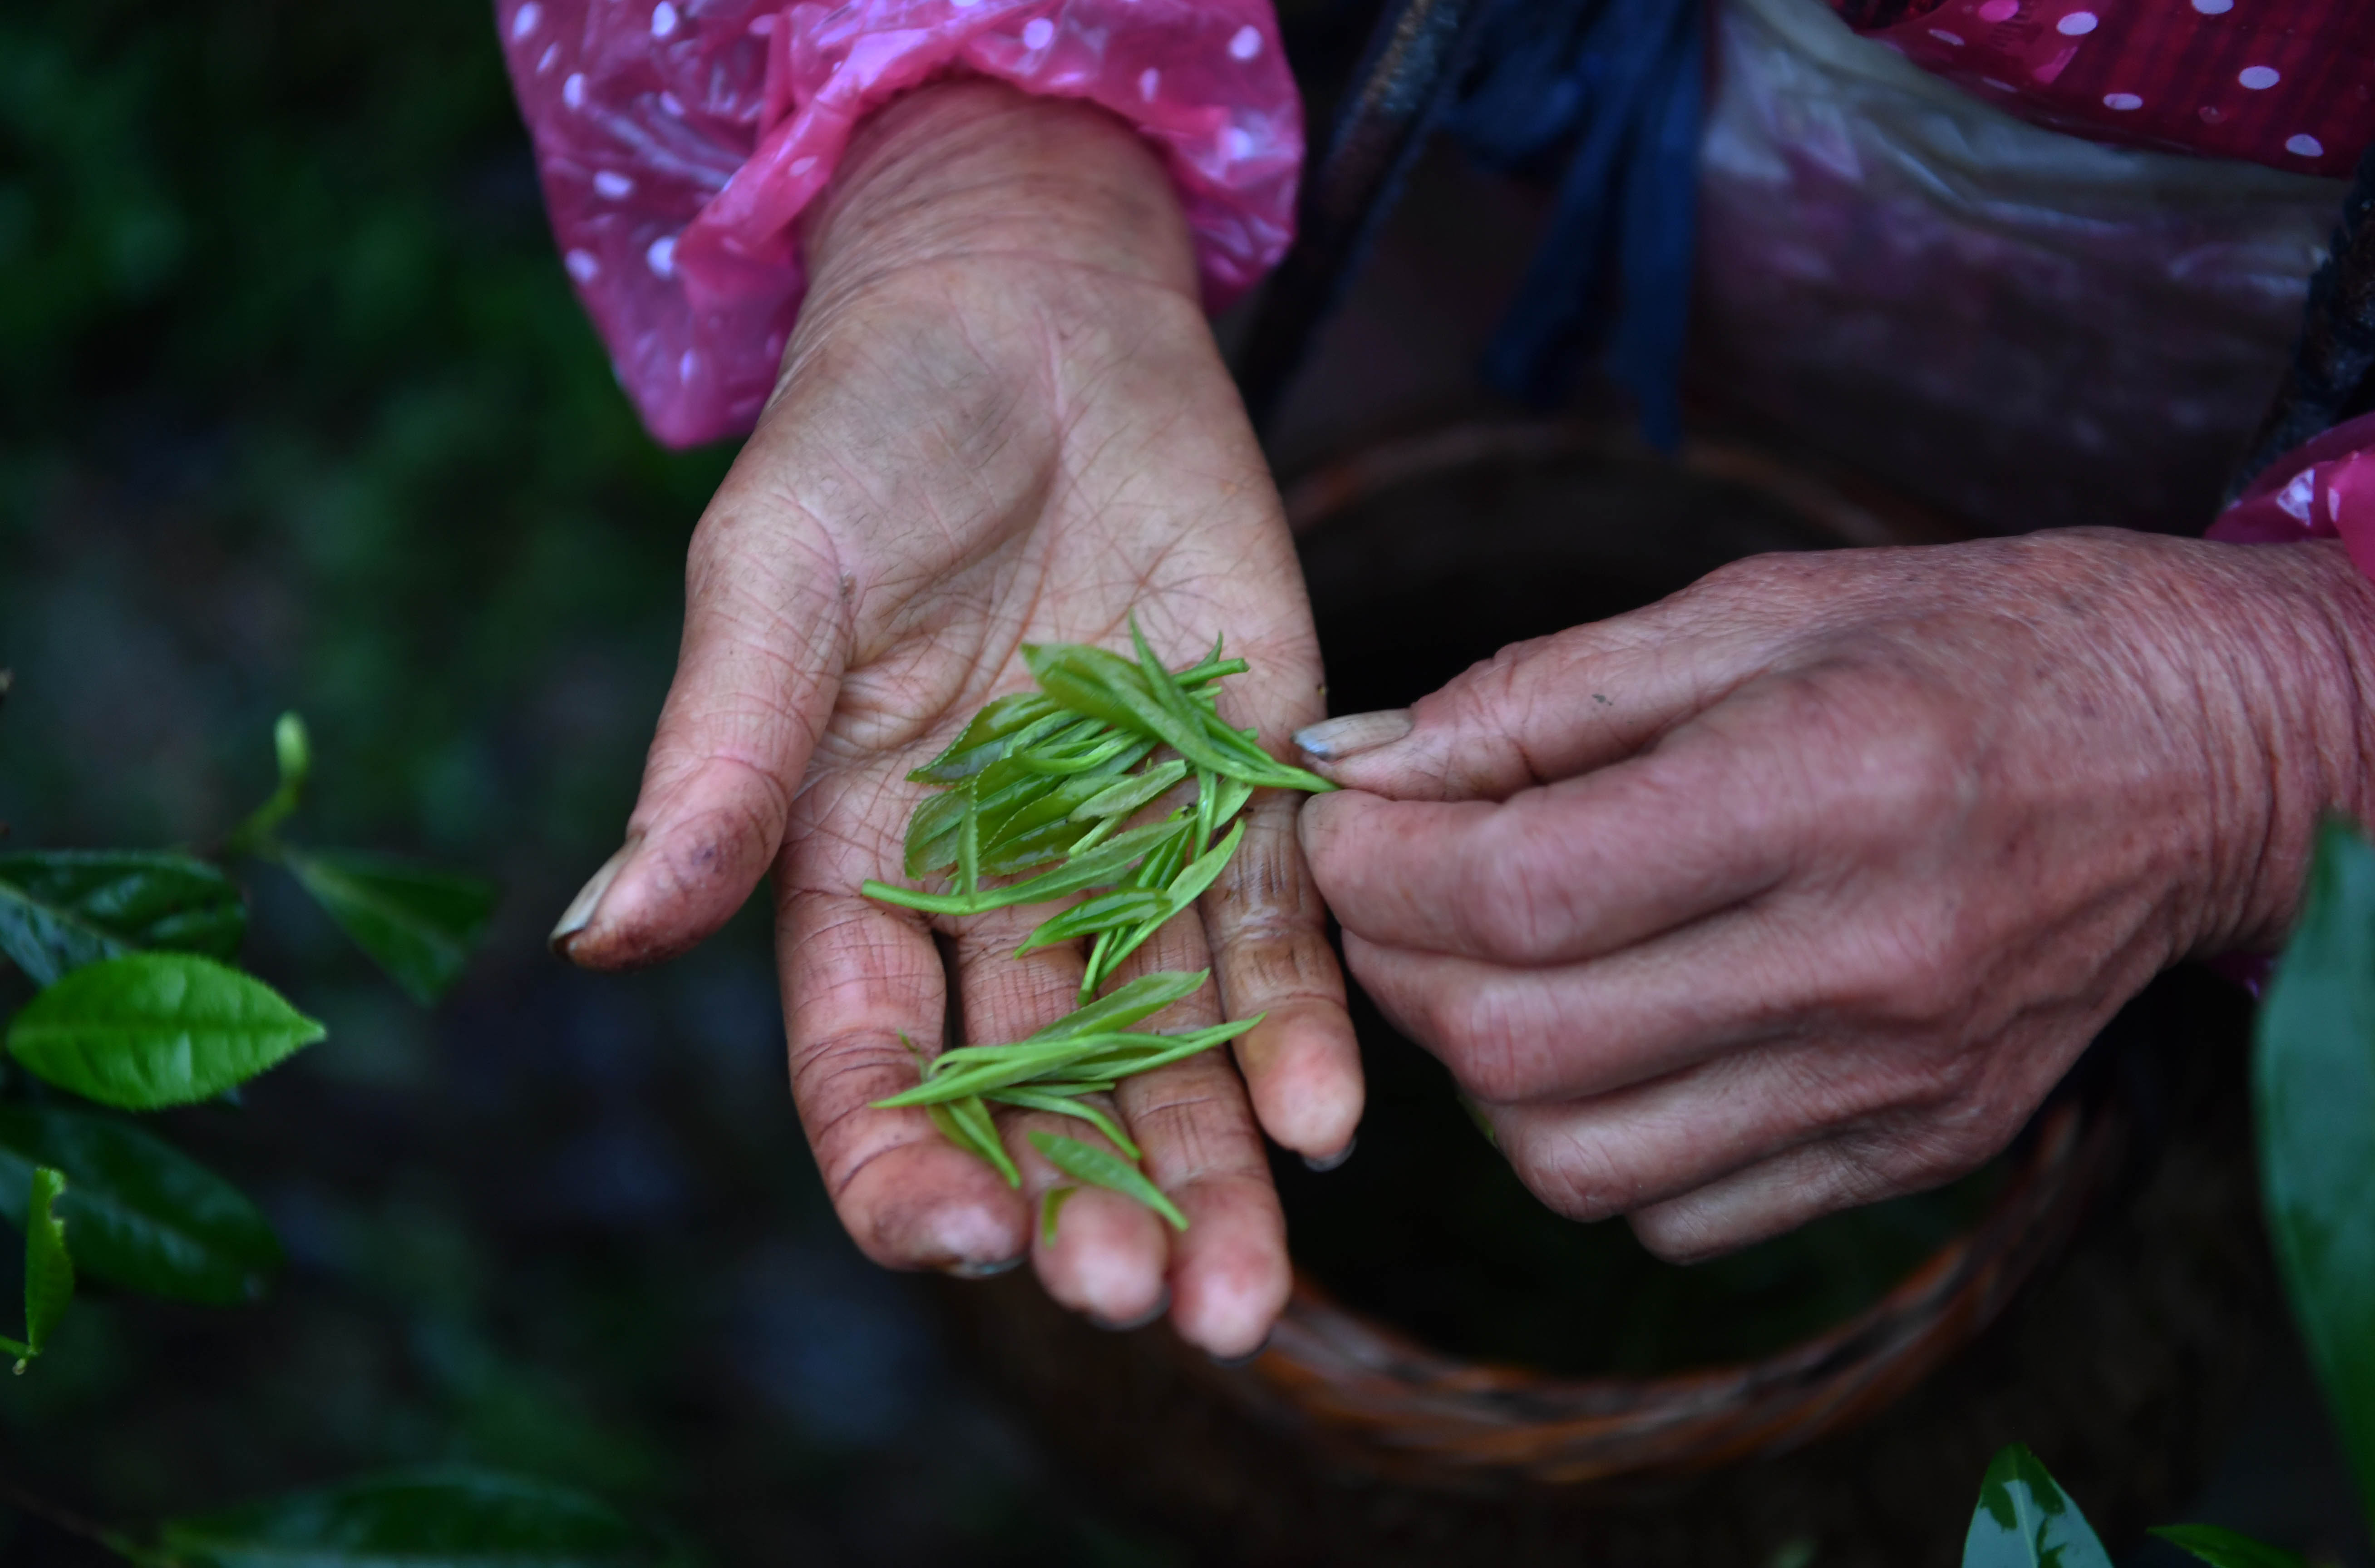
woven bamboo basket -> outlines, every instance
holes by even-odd
[[[951,1306],[984,1372],[1019,1397],[1091,1475],[1217,1562],[1749,1567],[1953,1562],[1978,1477],[1994,1445],[2018,1438],[2040,1448],[2114,1537],[2178,1503],[2198,1479],[2275,1315],[2258,1232],[2239,1089],[2243,1003],[2209,976],[2178,975],[2133,1004],[2004,1157],[1985,1210],[1864,1308],[1768,1355],[1641,1375],[1564,1375],[1430,1347],[1377,1306],[1350,1307],[1306,1272],[1266,1350],[1239,1367],[1210,1364],[1161,1327],[1109,1336],[1065,1315],[1022,1277],[949,1290]],[[1306,479],[1288,492],[1324,641],[1347,711],[1415,697],[1417,690],[1360,690],[1344,673],[1392,665],[1418,625],[1458,623],[1468,601],[1506,638],[1432,650],[1431,681],[1508,641],[1649,602],[1727,560],[1765,549],[1931,543],[1953,536],[1943,524],[1743,444],[1701,442],[1669,460],[1571,427],[1465,427],[1377,449]]]

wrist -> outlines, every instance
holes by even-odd
[[[1198,278],[1188,227],[1161,159],[1132,128],[1101,109],[1077,100],[1030,96],[1002,83],[960,78],[920,88],[884,106],[857,127],[832,185],[809,216],[803,235],[812,279],[808,310],[825,307],[891,275],[934,270],[951,264],[1002,263],[1080,271],[1197,299]]]
[[[2355,568],[2338,543],[2322,541],[2283,546],[2188,545],[2181,595],[2184,613],[2199,615],[2200,635],[2187,638],[2190,684],[2212,701],[2209,884],[2186,950],[2199,956],[2234,950],[2273,952],[2281,947],[2297,916],[2322,820],[2337,813],[2363,824],[2375,815],[2375,716],[2367,710],[2375,690],[2375,587]]]

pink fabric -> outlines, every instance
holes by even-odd
[[[2206,536],[2226,543],[2275,543],[2338,537],[2360,572],[2375,578],[2375,414],[2347,421],[2295,449],[2275,464],[2213,525]]]
[[[858,119],[904,89],[951,71],[1005,80],[1034,93],[1086,99],[1134,124],[1164,155],[1196,242],[1208,306],[1224,305],[1272,266],[1289,245],[1303,142],[1300,106],[1268,0],[857,0],[837,6],[751,0],[497,0],[497,19],[516,93],[535,142],[547,204],[567,268],[646,425],[666,443],[683,446],[749,430],[771,389],[805,283],[794,220],[826,185]]]
[[[2256,161],[2288,171],[2345,177],[2375,136],[2375,96],[2367,86],[2375,65],[2375,7],[2357,0],[1914,0],[1898,19],[1866,33],[1987,101],[2034,122],[2096,140]]]

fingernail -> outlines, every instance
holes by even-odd
[[[1216,1356],[1210,1357],[1215,1365],[1224,1369],[1236,1369],[1248,1365],[1267,1352],[1270,1348],[1272,1336],[1267,1334],[1261,1342],[1251,1350],[1240,1356],[1231,1358]]]
[[[1172,1292],[1166,1284],[1153,1304],[1136,1317],[1124,1321],[1108,1320],[1093,1315],[1088,1315],[1088,1320],[1096,1326],[1113,1332],[1128,1332],[1142,1328],[1155,1322],[1167,1314],[1172,1303]]]
[[[985,1279],[1005,1274],[1019,1267],[1024,1260],[1025,1255],[1018,1255],[1010,1258],[987,1262],[962,1262],[949,1266],[944,1271],[952,1278],[968,1280]]]
[[[549,937],[549,944],[554,952],[566,958],[573,939],[590,925],[605,895],[642,842],[640,834],[632,836],[593,875],[572,900]]]
[[[1308,756],[1323,761],[1337,760],[1400,740],[1411,733],[1414,724],[1408,709],[1398,709],[1346,715],[1324,721],[1294,733],[1294,744]]]
[[[1302,1157],[1305,1164],[1311,1171],[1323,1173],[1336,1170],[1346,1162],[1353,1154],[1357,1147],[1357,1137],[1348,1140],[1342,1148],[1331,1156],[1321,1158],[1306,1155]]]

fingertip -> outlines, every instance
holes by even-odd
[[[1271,1140],[1323,1166],[1338,1160],[1351,1143],[1365,1108],[1365,1089],[1357,1041],[1343,1006],[1314,999],[1294,1003],[1272,1009],[1260,1024],[1235,1042],[1236,1055],[1258,1120]]]
[[[1282,1224],[1271,1236],[1264,1227],[1230,1227],[1197,1219],[1191,1209],[1191,1228],[1183,1238],[1181,1264],[1174,1270],[1171,1320],[1180,1338],[1219,1360],[1246,1358],[1261,1347],[1286,1304],[1293,1284]],[[1195,1235],[1199,1223],[1212,1225],[1199,1242]]]
[[[1140,1205],[1118,1194],[1083,1186],[1062,1205],[1052,1243],[1043,1234],[1034,1234],[1034,1268],[1052,1300],[1107,1327],[1139,1326],[1160,1314],[1166,1292],[1165,1276],[1169,1249],[1159,1219]]]
[[[644,967],[679,956],[713,934],[737,913],[763,876],[781,844],[785,817],[780,808],[747,801],[719,802],[690,815],[672,817],[632,836],[573,901],[550,937],[555,950],[579,967],[608,971]]]
[[[849,1233],[868,1258],[885,1267],[902,1269],[933,1269],[974,1278],[1004,1271],[1030,1250],[1029,1218],[1023,1199],[980,1160],[944,1142],[933,1132],[928,1139],[889,1149],[868,1161],[836,1196],[834,1203]]]

